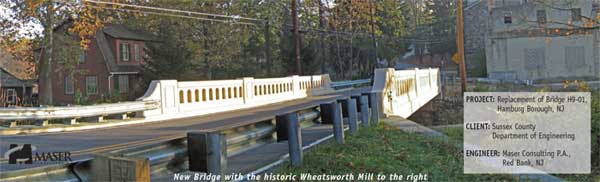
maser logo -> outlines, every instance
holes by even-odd
[[[21,144],[23,145],[15,144],[10,144],[10,149],[6,152],[4,157],[9,159],[9,164],[32,164],[32,152],[36,150],[35,146],[32,148],[31,144]]]
[[[9,158],[9,164],[28,164],[39,163],[52,163],[72,161],[70,152],[63,152],[65,151],[57,152],[34,152],[37,148],[30,144],[10,144],[9,150],[4,153],[4,158]]]

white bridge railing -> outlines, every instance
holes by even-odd
[[[127,113],[136,113],[136,116],[143,116],[148,121],[194,116],[251,107],[306,97],[315,93],[331,91],[329,75],[314,75],[312,76],[293,76],[278,78],[255,79],[250,77],[234,80],[192,81],[162,80],[152,81],[146,93],[136,101],[82,106],[9,108],[0,108],[0,124],[5,121],[10,121],[11,127],[16,126],[16,121],[23,121],[27,120],[44,121],[36,123],[43,125],[49,124],[49,120],[58,119],[69,119],[68,124],[76,124],[77,120],[87,118],[97,122],[102,121],[103,117],[114,115],[121,119],[127,119]]]
[[[408,117],[439,94],[439,69],[433,69],[397,70],[388,68],[386,69],[379,69],[375,70],[375,82],[373,87],[373,91],[381,93],[382,105],[383,114],[399,116],[406,118]]]
[[[190,81],[162,80],[152,81],[148,90],[138,101],[159,101],[161,104],[159,108],[141,112],[144,117],[154,119],[163,119],[187,117],[253,107],[261,105],[307,97],[314,93],[331,90],[329,75],[324,75],[302,76],[293,76],[278,78],[273,78],[257,79],[250,77],[233,80],[203,81]]]

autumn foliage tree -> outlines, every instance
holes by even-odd
[[[44,77],[44,83],[40,83],[41,90],[42,94],[40,100],[40,104],[47,105],[53,105],[52,92],[52,81],[51,76],[56,70],[54,65],[57,64],[53,56],[43,56],[43,59],[35,60],[33,50],[34,48],[43,52],[43,55],[56,55],[56,39],[54,29],[58,26],[68,21],[73,21],[72,26],[68,29],[71,34],[79,36],[79,44],[82,49],[86,49],[90,41],[90,37],[95,34],[95,31],[103,26],[102,9],[94,8],[87,6],[83,2],[71,1],[41,0],[18,0],[14,1],[1,1],[0,4],[4,9],[9,10],[2,19],[2,28],[0,34],[3,40],[2,45],[5,47],[15,47],[19,49],[11,52],[19,60],[32,61],[42,68],[38,73],[39,77]],[[39,25],[41,31],[35,31],[39,28],[31,27],[31,25]],[[60,62],[60,64],[75,64],[67,62]]]

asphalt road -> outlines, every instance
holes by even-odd
[[[104,150],[112,150],[143,143],[157,142],[175,136],[183,136],[190,131],[201,130],[220,127],[242,122],[257,121],[263,121],[273,118],[277,115],[302,109],[363,92],[368,90],[368,88],[363,88],[347,91],[278,103],[246,109],[201,116],[155,122],[128,125],[116,127],[57,133],[22,135],[4,136],[0,136],[0,153],[3,159],[0,163],[0,171],[7,171],[34,167],[40,165],[24,164],[7,164],[4,154],[9,148],[10,144],[30,144],[36,147],[36,152],[56,152],[67,151],[73,153],[72,160],[79,160],[92,157],[93,152]]]

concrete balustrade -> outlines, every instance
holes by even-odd
[[[391,115],[404,117],[408,117],[433,98],[439,94],[439,87],[438,83],[439,75],[439,69],[432,69],[396,70],[388,68],[386,69],[379,69],[375,70],[375,79],[372,92],[377,94],[375,97],[382,102],[377,104],[378,107],[372,107],[380,110],[383,115]]]
[[[295,75],[289,77],[257,79],[249,77],[233,80],[197,81],[160,80],[152,81],[148,90],[138,101],[157,101],[161,103],[160,108],[139,112],[140,115],[150,119],[168,119],[195,116],[215,113],[235,110],[302,98],[314,95],[315,91],[332,90],[330,86],[330,80],[328,75],[299,76]]]
[[[302,98],[314,95],[332,92],[330,77],[326,75],[299,76],[295,75],[287,77],[257,79],[250,77],[232,80],[194,81],[160,80],[152,81],[146,93],[136,101],[94,105],[88,106],[44,107],[16,108],[0,108],[0,122],[8,121],[9,127],[13,128],[19,125],[32,123],[20,121],[33,121],[40,126],[46,126],[50,124],[50,120],[62,120],[61,123],[75,125],[80,121],[103,122],[106,118],[124,120],[129,119],[126,113],[135,113],[136,117],[145,117],[144,122],[196,116],[259,106],[279,102]]]

